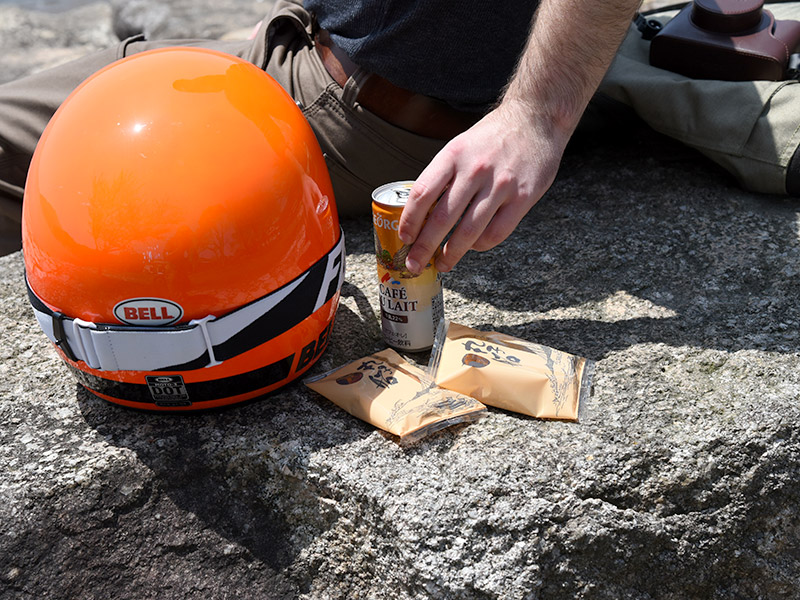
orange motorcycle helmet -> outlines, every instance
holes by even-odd
[[[297,378],[317,360],[327,344],[344,275],[344,248],[332,188],[322,153],[312,131],[295,102],[270,76],[246,61],[224,53],[198,48],[166,48],[140,53],[115,62],[87,79],[69,96],[50,121],[34,153],[25,189],[22,224],[24,258],[29,295],[37,320],[79,382],[96,395],[124,406],[159,411],[182,411],[219,407],[261,396]]]

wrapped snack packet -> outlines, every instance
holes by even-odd
[[[305,379],[305,385],[323,395],[351,414],[373,425],[398,436],[404,441],[415,441],[445,427],[473,419],[485,413],[486,407],[473,398],[448,390],[436,388],[423,370],[407,362],[395,350],[387,349],[322,374]]]
[[[497,332],[483,332],[461,325],[442,321],[437,333],[428,369],[437,386],[469,395],[488,405],[540,418],[578,421],[580,404],[588,397],[594,363],[584,358]]]

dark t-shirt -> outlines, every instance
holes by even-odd
[[[354,62],[366,70],[382,76],[400,87],[440,99],[460,108],[482,111],[490,107],[497,99],[513,72],[528,35],[536,2],[513,2],[478,0],[459,2],[443,0],[304,0],[305,8],[315,14],[320,25],[330,32],[332,40],[345,51]]]

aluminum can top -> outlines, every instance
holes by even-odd
[[[385,184],[375,189],[372,193],[372,197],[375,202],[382,205],[390,207],[404,207],[407,202],[414,181],[399,181]]]

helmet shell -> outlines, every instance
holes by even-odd
[[[93,323],[156,327],[190,322],[211,315],[219,317],[264,296],[300,276],[337,244],[341,234],[330,180],[322,154],[312,130],[293,100],[274,79],[252,64],[231,55],[207,49],[184,47],[152,50],[121,59],[89,77],[62,104],[43,133],[30,166],[23,206],[23,248],[28,282],[33,292],[52,310]],[[297,326],[253,350],[215,366],[179,373],[187,381],[214,381],[244,374],[296,354],[330,328],[339,294]],[[99,372],[63,356],[86,386],[108,399],[143,408],[165,408],[126,401],[91,384],[93,377],[140,384],[147,373],[132,371]],[[142,299],[155,299],[178,309],[169,311],[170,321],[149,320],[126,319],[120,306],[137,307]],[[300,374],[295,364],[285,379],[245,391],[251,397],[282,385]],[[246,398],[221,396],[199,400],[201,407],[223,405]]]

